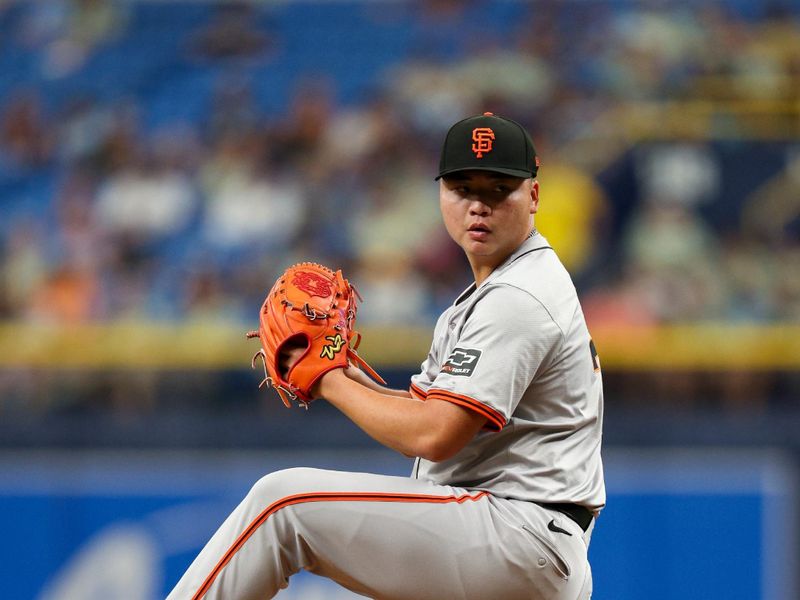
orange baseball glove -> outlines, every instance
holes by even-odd
[[[384,380],[355,352],[362,336],[353,330],[357,309],[355,288],[344,277],[339,269],[335,272],[319,264],[306,262],[289,267],[276,281],[261,307],[259,329],[247,333],[248,338],[259,337],[262,348],[253,356],[252,367],[259,355],[264,363],[265,377],[259,387],[266,383],[274,387],[287,407],[291,406],[290,400],[295,400],[305,407],[314,399],[310,389],[324,373],[337,368],[347,368],[350,360],[364,369],[371,377],[385,384]],[[306,349],[286,373],[281,373],[280,357],[284,350],[300,346]]]

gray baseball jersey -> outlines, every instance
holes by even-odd
[[[486,417],[486,428],[453,458],[436,464],[418,459],[412,478],[312,469],[291,469],[272,473],[259,480],[200,552],[170,594],[167,600],[254,600],[273,597],[301,569],[325,576],[364,596],[384,600],[496,600],[589,600],[593,588],[587,553],[594,524],[582,525],[545,503],[580,504],[596,512],[604,505],[600,443],[602,397],[599,367],[570,278],[543,237],[534,234],[478,288],[466,291],[437,323],[431,352],[411,386],[413,395],[455,402]]]
[[[535,232],[476,289],[473,283],[438,320],[430,352],[419,373],[412,378],[411,392],[422,398],[435,398],[456,403],[487,417],[487,426],[454,457],[438,463],[417,459],[414,475],[438,483],[488,491],[497,496],[550,503],[578,503],[596,512],[606,503],[600,452],[603,409],[602,383],[598,361],[571,278],[543,236]]]

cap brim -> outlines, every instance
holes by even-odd
[[[442,178],[455,173],[467,171],[482,171],[493,172],[525,179],[534,177],[536,176],[529,171],[518,169],[495,167],[489,167],[471,166],[447,170],[440,173],[434,178],[437,181]]]

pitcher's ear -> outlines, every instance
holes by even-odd
[[[531,186],[531,209],[530,213],[534,214],[538,211],[539,197],[539,181],[533,178]]]

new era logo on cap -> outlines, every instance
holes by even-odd
[[[529,134],[520,124],[512,120],[487,112],[460,121],[451,127],[446,136],[442,150],[438,175],[436,179],[458,171],[473,170],[493,171],[513,176],[526,178],[535,177],[538,171],[539,161]]]

